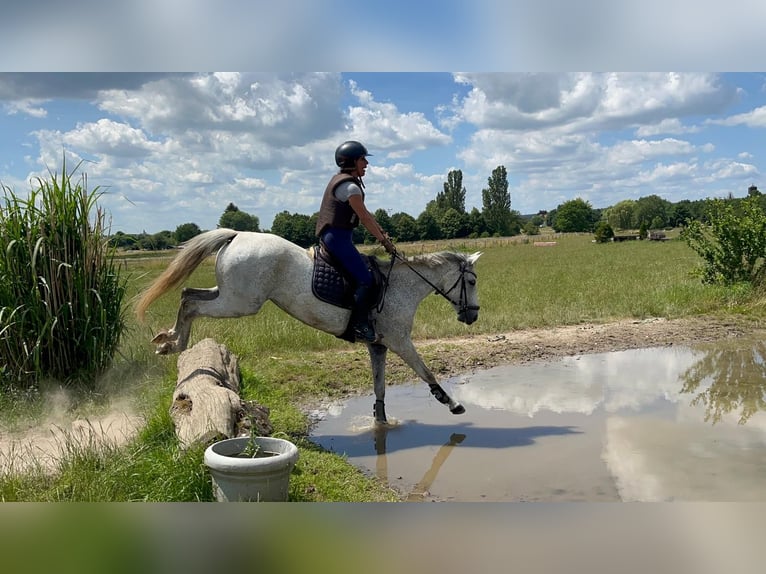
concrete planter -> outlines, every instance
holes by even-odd
[[[238,437],[219,441],[209,446],[204,453],[204,463],[210,470],[216,500],[220,502],[234,501],[257,501],[268,502],[287,501],[290,474],[298,458],[298,448],[292,443],[283,439],[271,437],[255,437],[258,453],[254,458],[241,455],[251,441],[251,437]]]

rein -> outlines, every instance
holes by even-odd
[[[467,269],[467,264],[463,261],[460,266],[460,274],[453,285],[445,291],[441,289],[433,283],[416,269],[403,257],[396,251],[392,254],[390,271],[393,267],[394,259],[398,259],[402,262],[440,295],[450,302],[453,306],[458,307],[460,312],[464,312],[468,310],[479,310],[480,306],[468,305],[467,299],[466,274],[470,274],[476,279],[476,273]],[[454,301],[449,295],[457,286],[460,283],[460,292],[458,302]]]

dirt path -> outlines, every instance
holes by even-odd
[[[436,375],[442,377],[505,364],[519,364],[532,361],[542,361],[573,355],[672,345],[690,345],[696,343],[713,341],[757,333],[766,333],[763,325],[746,317],[696,317],[670,320],[659,318],[640,320],[627,320],[601,324],[587,324],[539,329],[520,330],[497,334],[419,343],[418,348]],[[394,369],[407,368],[397,364]]]

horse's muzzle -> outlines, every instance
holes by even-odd
[[[458,313],[458,321],[470,325],[474,323],[478,318],[479,307],[475,307],[477,308],[473,308],[462,310]]]

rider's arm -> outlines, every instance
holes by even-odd
[[[359,195],[352,195],[347,199],[352,208],[359,218],[360,222],[378,241],[382,242],[389,237],[388,236],[378,223],[373,214],[368,211],[364,203],[363,198]]]

